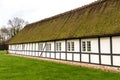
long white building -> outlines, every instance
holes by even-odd
[[[28,25],[14,37],[9,41],[9,53],[12,54],[17,54],[29,56],[33,56],[46,58],[62,60],[69,61],[74,61],[82,63],[87,63],[92,64],[109,66],[116,67],[120,67],[120,7],[120,0],[104,0],[100,1],[97,1],[93,3],[83,7],[61,14],[34,23]]]

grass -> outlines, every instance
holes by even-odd
[[[106,72],[99,70],[86,68],[82,67],[74,66],[63,64],[51,62],[38,60],[31,59],[19,57],[13,56],[8,55],[4,54],[6,52],[2,51],[0,53],[0,80],[120,80],[120,74],[118,73]]]

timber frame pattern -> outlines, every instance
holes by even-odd
[[[79,38],[79,44],[80,48],[79,49],[80,51],[78,52],[68,52],[67,49],[67,41],[72,39],[66,39],[65,42],[65,51],[56,51],[56,46],[55,48],[56,42],[54,39],[53,43],[54,41],[54,51],[41,51],[37,50],[36,46],[35,49],[36,50],[9,50],[11,51],[15,51],[15,53],[18,52],[24,52],[24,54],[23,55],[37,57],[46,58],[58,60],[71,61],[83,63],[86,63],[98,65],[108,66],[115,67],[120,67],[120,66],[117,66],[113,64],[113,57],[115,56],[119,56],[120,58],[120,54],[113,54],[112,45],[112,37],[115,37],[113,36],[109,36],[110,40],[109,44],[110,42],[110,53],[101,53],[101,49],[100,46],[101,48],[100,41],[101,43],[101,38],[104,38],[102,37],[97,37],[98,41],[98,52],[100,53],[90,53],[86,52],[88,53],[82,52],[81,52],[81,39],[83,38]],[[109,56],[110,58],[110,64],[102,64],[101,60],[102,58],[101,57],[103,56]],[[94,55],[98,55],[99,57],[99,63],[92,63],[91,60],[91,56]],[[88,57],[89,61],[85,62],[86,61],[82,61],[82,55],[84,54],[88,55],[89,59]],[[74,57],[75,54],[79,54],[79,61],[76,61]],[[67,59],[68,55],[66,54],[72,54],[72,60],[69,60]],[[65,59],[62,59],[61,56],[62,53],[65,53]],[[59,60],[56,56],[56,54],[59,53]],[[42,56],[42,53],[45,53],[45,57]],[[54,58],[51,57],[51,54],[54,54]],[[35,42],[31,43],[29,44],[34,44]],[[23,54],[16,54],[18,55],[22,55]],[[25,43],[28,44],[30,43]],[[31,54],[29,53],[32,52]],[[38,43],[37,41],[36,43]],[[45,46],[44,47],[45,49]]]

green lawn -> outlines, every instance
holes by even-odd
[[[11,56],[4,54],[6,52],[1,51],[0,54],[0,80],[120,80],[120,74],[118,73],[104,72],[100,70],[90,69],[82,67],[67,65],[58,63],[43,61],[31,59],[18,57],[12,56]]]

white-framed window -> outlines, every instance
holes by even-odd
[[[51,51],[51,44],[50,43],[48,44],[47,42],[46,47],[46,51]]]
[[[74,51],[74,42],[67,42],[67,51]]]
[[[38,49],[39,51],[43,51],[43,44],[41,43],[38,44]]]
[[[56,45],[56,51],[61,51],[61,42],[57,42]]]
[[[82,41],[82,51],[86,52],[89,51],[87,52],[91,51],[91,41]]]

